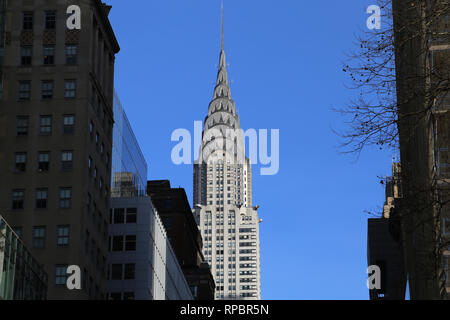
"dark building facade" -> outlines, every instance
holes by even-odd
[[[204,259],[202,251],[202,238],[190,206],[184,189],[180,188],[172,188],[168,180],[160,181],[148,181],[147,188],[147,192],[157,210],[166,230],[174,251],[177,257],[194,296],[198,300],[213,300],[215,284],[208,264],[204,264]]]
[[[392,0],[394,21],[397,103],[400,152],[402,172],[403,197],[401,201],[400,217],[402,226],[402,238],[411,299],[447,299],[449,290],[450,226],[450,162],[449,158],[450,128],[450,6],[449,0]]]
[[[6,1],[5,43],[3,65],[3,94],[0,103],[0,175],[2,179],[0,186],[0,210],[13,228],[22,234],[22,240],[39,262],[43,264],[49,277],[48,299],[106,299],[107,242],[108,238],[113,116],[113,87],[115,55],[120,49],[108,19],[110,7],[97,0],[82,1],[74,0],[69,3],[80,7],[81,29],[69,30],[66,25],[68,4],[64,1],[42,0]],[[65,284],[66,270],[69,265],[78,265],[82,271],[82,290],[68,290]]]
[[[47,275],[42,265],[33,258],[16,233],[11,228],[0,215],[0,300],[45,300],[47,296]]]
[[[393,163],[392,169],[393,173],[391,177],[388,177],[385,182],[386,190],[386,199],[383,208],[383,213],[381,218],[368,219],[368,241],[367,246],[368,262],[368,266],[376,265],[380,268],[381,274],[381,288],[369,290],[370,300],[404,300],[406,289],[406,272],[404,263],[403,244],[402,239],[401,226],[399,218],[400,214],[400,201],[402,197],[401,171],[399,163]]]

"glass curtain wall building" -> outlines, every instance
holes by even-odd
[[[4,219],[0,216],[0,300],[45,300],[47,295],[47,275],[42,267],[31,255],[17,235],[9,226]]]
[[[147,164],[132,129],[125,112],[116,92],[114,94],[114,102],[113,106],[114,110],[113,144],[112,153],[111,198],[123,197],[132,197],[143,196],[146,194],[147,172]]]

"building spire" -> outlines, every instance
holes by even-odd
[[[223,0],[221,0],[221,51],[224,51],[224,15]]]

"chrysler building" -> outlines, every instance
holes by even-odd
[[[258,216],[258,206],[252,207],[252,179],[251,162],[245,155],[245,149],[244,140],[240,126],[240,121],[236,111],[235,103],[232,99],[228,77],[224,44],[223,9],[222,4],[220,63],[213,98],[209,105],[208,113],[204,121],[204,126],[198,160],[194,163],[194,210],[203,238],[203,246],[205,258],[209,264],[216,283],[216,299],[261,299],[259,225],[261,221]]]

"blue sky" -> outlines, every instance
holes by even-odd
[[[367,299],[366,277],[367,215],[364,211],[378,209],[384,202],[384,191],[377,176],[390,175],[392,151],[365,150],[358,159],[337,153],[339,141],[330,128],[342,128],[344,120],[330,108],[345,105],[356,93],[343,86],[348,80],[341,63],[349,51],[356,48],[355,35],[366,27],[366,8],[372,1],[352,0],[340,1],[328,0],[304,1],[294,0],[225,0],[225,44],[233,95],[243,128],[280,129],[280,172],[274,176],[260,176],[258,166],[253,169],[253,202],[260,205],[259,214],[264,220],[261,226],[262,299]],[[121,47],[116,60],[115,85],[148,163],[150,179],[170,179],[173,186],[185,188],[192,202],[192,165],[175,166],[171,160],[171,151],[175,144],[170,139],[172,131],[178,128],[193,130],[193,120],[203,120],[213,93],[220,48],[220,0],[167,0],[161,1],[133,0],[133,5],[124,0],[107,0],[113,7],[110,18]]]

